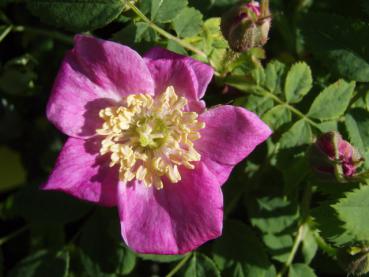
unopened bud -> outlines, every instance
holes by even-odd
[[[252,1],[246,4],[241,4],[232,8],[222,16],[221,24],[221,28],[223,35],[227,40],[231,49],[237,52],[245,52],[251,48],[264,46],[267,41],[271,23],[271,15],[269,9],[268,0],[262,0],[261,5],[257,1]]]
[[[343,182],[347,181],[356,174],[358,167],[363,163],[363,159],[355,147],[341,137],[343,136],[336,132],[329,132],[320,136],[310,150],[310,161],[315,171],[322,177],[331,177],[335,175],[338,181]]]

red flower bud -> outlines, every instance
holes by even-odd
[[[268,6],[268,1],[263,0],[261,7],[259,3],[254,1],[236,6],[224,14],[221,21],[221,28],[223,35],[227,40],[231,49],[237,52],[244,52],[254,47],[261,47],[267,42],[271,21],[271,17]]]
[[[321,175],[331,176],[334,174],[339,180],[354,176],[356,173],[357,169],[362,163],[363,159],[357,150],[350,143],[343,139],[339,133],[335,132],[329,132],[320,136],[312,147],[310,153],[310,160],[315,171]]]

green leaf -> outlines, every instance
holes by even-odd
[[[355,82],[348,83],[343,80],[340,80],[335,83],[331,85],[326,88],[317,96],[312,104],[308,113],[308,116],[318,119],[323,120],[330,120],[339,118],[346,110],[349,104],[354,92],[355,86]]]
[[[262,244],[249,227],[238,221],[226,221],[222,237],[215,241],[213,253],[215,262],[222,271],[224,276],[250,276],[270,277],[275,276],[275,269],[269,261]]]
[[[293,244],[293,240],[292,236],[288,234],[280,235],[267,234],[263,236],[263,241],[268,248],[268,251],[271,255],[274,260],[278,261],[283,263],[287,261],[288,258]]]
[[[33,14],[37,16],[46,23],[72,31],[79,32],[93,30],[104,26],[113,21],[123,10],[124,6],[121,0],[52,0],[54,1],[46,0],[30,0],[28,3],[28,7]]]
[[[272,108],[273,108],[274,103],[272,102],[274,101],[269,98],[264,97],[256,95],[249,95],[249,96],[236,99],[235,103],[233,104],[240,106],[241,106],[249,110],[254,112],[259,115],[263,115],[264,113]]]
[[[271,198],[269,197],[258,198],[254,203],[248,201],[248,207],[249,215],[252,225],[258,227],[262,232],[274,234],[281,233],[295,226],[298,215],[297,206],[286,199],[278,197]]]
[[[272,93],[277,95],[282,93],[283,91],[283,85],[286,73],[286,66],[282,63],[278,61],[273,61],[269,63],[268,64],[265,69],[265,79],[264,86]]]
[[[18,152],[16,152],[5,146],[0,146],[0,192],[3,192],[8,190],[13,189],[25,182],[26,178],[26,173],[21,161],[21,158]]]
[[[314,277],[318,276],[314,273],[314,270],[307,265],[305,264],[292,264],[289,269],[289,272],[288,277]]]
[[[262,120],[270,127],[274,130],[276,130],[284,124],[290,122],[291,120],[291,112],[286,107],[282,105],[279,105],[274,107],[268,111],[262,116]]]
[[[151,6],[151,19],[154,21],[161,23],[165,23],[169,22],[175,18],[181,11],[181,10],[185,8],[187,4],[187,0],[153,0]]]
[[[306,228],[305,229],[305,234],[304,238],[302,242],[302,253],[306,264],[310,264],[313,259],[315,256],[318,249],[318,246],[316,240],[314,236],[314,231],[309,228],[311,227],[307,224],[305,224]]]
[[[184,271],[183,276],[188,277],[207,277],[205,276],[214,277],[220,277],[221,275],[215,264],[210,258],[203,254],[198,253],[194,252],[192,257],[188,264],[186,264],[186,267]]]
[[[310,124],[308,123],[303,119],[302,119],[293,124],[292,126],[287,132],[283,134],[280,140],[280,147],[283,148],[290,148],[303,145],[305,144],[309,144],[313,141],[313,136]]]
[[[347,79],[363,82],[369,82],[369,48],[365,45],[369,39],[369,24],[356,20],[349,17],[345,17],[326,13],[309,13],[305,18],[303,22],[303,32],[308,49],[312,51],[314,55],[324,62],[327,67],[333,72]]]
[[[287,102],[292,103],[297,103],[309,92],[312,87],[312,76],[310,68],[306,63],[300,62],[293,65],[289,71],[286,78],[285,87],[285,95]]]
[[[179,37],[188,37],[193,36],[197,34],[201,31],[201,27],[203,23],[202,20],[203,17],[201,13],[197,10],[193,8],[184,8],[174,19],[172,23],[173,27]]]
[[[350,140],[351,143],[367,158],[366,163],[368,162],[369,155],[368,151],[369,145],[369,115],[367,111],[362,109],[354,109],[349,112],[345,117],[345,125],[347,129]]]
[[[67,270],[68,268],[69,253],[65,252],[60,252],[57,254],[44,250],[41,250],[27,257],[18,263],[10,272],[8,276],[11,277],[46,277],[50,276],[57,277],[63,277],[68,276]]]
[[[369,226],[367,223],[367,218],[369,211],[369,186],[362,186],[362,187],[346,194],[344,198],[339,200],[339,201],[334,207],[337,213],[339,218],[345,223],[344,228],[350,233],[359,241],[365,241],[369,242]]]

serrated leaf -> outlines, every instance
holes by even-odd
[[[273,61],[269,63],[268,64],[265,69],[265,77],[264,86],[272,93],[277,95],[282,93],[283,89],[283,84],[285,79],[286,71],[286,66],[282,63],[278,61]]]
[[[165,23],[169,22],[174,19],[179,12],[186,7],[187,3],[187,0],[153,0],[151,4],[151,19],[156,22]]]
[[[188,37],[193,36],[200,32],[202,23],[202,19],[203,17],[201,13],[197,10],[193,8],[187,8],[189,7],[182,9],[178,14],[173,20],[172,25],[173,23],[173,27],[179,37]]]
[[[282,105],[279,105],[274,107],[268,111],[262,116],[262,120],[270,127],[274,130],[276,130],[284,124],[290,122],[291,120],[291,112],[286,107]]]
[[[324,62],[327,67],[333,72],[347,79],[363,82],[369,82],[369,50],[365,43],[369,40],[369,26],[366,22],[362,22],[352,18],[325,13],[309,13],[303,21],[303,32],[308,49],[317,57]]]
[[[301,119],[292,125],[292,126],[287,132],[283,134],[279,142],[280,142],[280,147],[283,148],[290,148],[303,145],[305,144],[309,144],[312,142],[313,138],[312,130],[310,124],[308,123],[303,119]]]
[[[263,115],[264,113],[272,108],[274,104],[273,102],[274,101],[269,98],[264,97],[256,95],[249,95],[249,96],[236,99],[235,103],[233,104],[240,106],[241,106],[249,110],[254,112],[259,115]]]
[[[344,198],[340,199],[338,203],[334,205],[334,209],[335,209],[337,213],[339,218],[345,223],[344,228],[351,234],[359,241],[369,241],[369,225],[367,224],[367,220],[369,212],[369,186],[362,186],[360,188],[346,194]]]
[[[310,228],[307,223],[306,225],[305,232],[304,240],[303,238],[302,245],[302,253],[306,264],[310,264],[316,254],[317,250],[318,250],[318,246],[316,242],[316,240],[313,233],[314,231],[310,229]]]
[[[265,197],[257,199],[255,203],[248,202],[248,207],[249,215],[252,225],[258,227],[262,232],[274,234],[281,233],[286,230],[295,226],[298,215],[297,206],[289,201],[285,199],[278,197],[271,198],[269,197]]]
[[[315,277],[317,276],[312,268],[305,264],[292,264],[289,269],[289,272],[288,277]]]
[[[185,270],[183,272],[183,276],[186,277],[203,277],[207,276],[216,277],[221,277],[220,273],[215,264],[210,258],[203,254],[197,253],[195,252],[190,260],[186,266]]]
[[[340,80],[335,83],[331,85],[326,88],[317,96],[312,104],[308,113],[310,117],[322,120],[330,120],[339,118],[346,110],[353,95],[355,87],[355,82],[348,83],[343,80]]]
[[[292,103],[297,103],[309,92],[312,87],[312,76],[310,68],[306,63],[301,62],[293,65],[289,71],[286,78],[285,87],[285,95],[287,102]]]
[[[349,112],[345,117],[345,125],[348,132],[350,142],[356,147],[357,147],[362,154],[367,158],[369,157],[368,149],[369,147],[369,116],[368,112],[362,109],[354,109]],[[366,164],[368,161],[366,159]]]
[[[20,154],[7,147],[1,146],[0,147],[0,192],[3,192],[8,190],[13,189],[25,182],[26,178],[26,172],[22,164]]]
[[[52,1],[48,0],[29,0],[27,3],[29,9],[33,14],[37,16],[46,23],[72,31],[77,32],[92,30],[102,27],[113,21],[123,10],[124,6],[121,0],[116,0],[56,0]]]
[[[268,258],[261,243],[249,227],[238,221],[226,221],[222,237],[215,241],[213,253],[214,257],[214,260],[225,276],[259,276],[257,277],[275,276],[275,270]]]
[[[270,254],[274,260],[278,261],[283,263],[287,261],[289,255],[293,244],[293,239],[291,235],[287,234],[281,235],[267,234],[263,236],[263,241],[267,247]]]

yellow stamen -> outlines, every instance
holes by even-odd
[[[163,189],[162,177],[166,176],[171,183],[178,183],[181,179],[180,169],[182,165],[190,170],[195,168],[194,162],[199,161],[201,156],[194,147],[193,141],[197,140],[201,137],[199,131],[206,126],[204,122],[198,122],[198,113],[183,111],[187,105],[187,99],[177,95],[171,85],[159,96],[155,98],[147,94],[131,94],[123,100],[122,106],[105,108],[98,113],[104,122],[101,128],[96,130],[98,135],[105,136],[101,144],[100,155],[110,154],[110,166],[119,166],[119,179],[124,182],[136,179],[143,182],[146,187],[153,186],[157,189]]]

